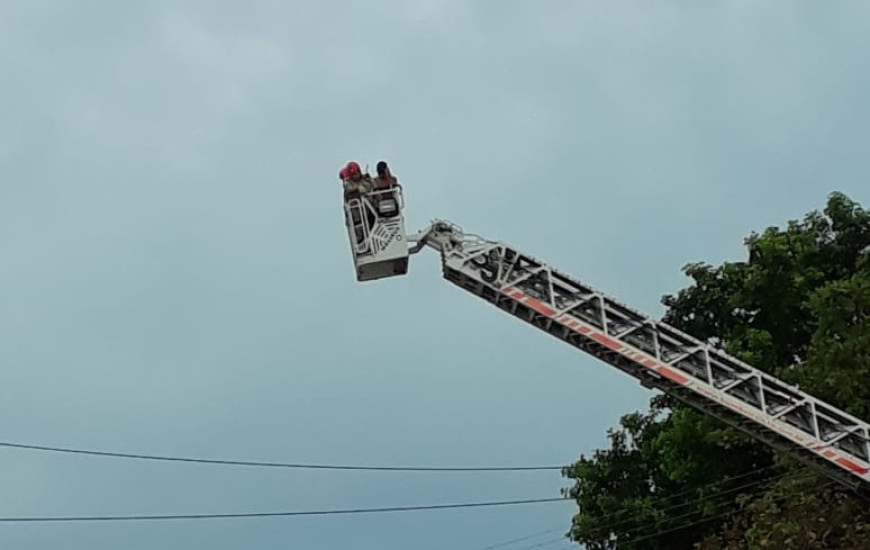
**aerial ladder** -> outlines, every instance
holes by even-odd
[[[575,278],[510,245],[464,232],[462,228],[446,220],[436,220],[415,235],[404,235],[403,207],[400,188],[385,195],[364,196],[345,202],[345,217],[358,281],[369,281],[407,274],[409,257],[427,247],[440,252],[443,278],[505,312],[634,377],[645,387],[659,390],[729,424],[779,450],[866,497],[870,497],[870,424],[818,399],[694,337],[632,309]],[[354,222],[354,210],[367,213],[368,217],[362,225]],[[387,210],[377,207],[383,199],[391,201]]]

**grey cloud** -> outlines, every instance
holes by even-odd
[[[97,3],[7,3],[0,5],[0,256],[0,339],[2,439],[135,451],[238,458],[372,463],[515,464],[566,460],[606,443],[604,433],[622,413],[644,406],[649,394],[632,380],[518,323],[441,281],[437,256],[416,256],[408,278],[367,285],[355,283],[341,216],[337,171],[344,160],[389,161],[405,186],[409,232],[435,217],[449,217],[472,231],[507,240],[643,310],[659,313],[658,296],[683,284],[678,268],[689,260],[739,257],[744,233],[815,208],[834,187],[866,200],[867,101],[866,4],[729,3],[610,4],[505,2],[496,7],[459,1],[279,3],[264,0],[233,8],[209,2]],[[565,482],[556,475],[441,477],[335,475],[171,467],[1,451],[0,514],[121,513],[367,506],[554,495]],[[2,545],[17,548],[271,547],[280,544],[320,548],[473,548],[568,522],[572,508],[568,505],[441,514],[208,524],[9,526],[0,530]]]

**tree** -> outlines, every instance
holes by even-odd
[[[870,547],[870,532],[858,525],[869,520],[867,508],[838,489],[812,490],[828,480],[805,472],[767,447],[738,431],[665,396],[654,397],[648,414],[632,413],[622,418],[619,429],[609,431],[610,449],[600,450],[565,469],[563,475],[575,482],[566,493],[576,500],[580,509],[573,519],[570,536],[591,549],[629,548],[670,549],[805,548]],[[782,228],[770,227],[745,239],[749,258],[716,266],[693,262],[683,269],[692,284],[661,301],[668,309],[663,321],[701,339],[710,340],[734,355],[860,417],[867,418],[870,414],[870,214],[843,194],[832,193],[823,212],[814,211]],[[842,524],[845,517],[855,521],[848,528]]]

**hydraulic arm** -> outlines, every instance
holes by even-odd
[[[631,375],[646,387],[656,388],[732,425],[803,462],[814,466],[833,479],[866,495],[870,493],[870,428],[868,424],[664,323],[658,322],[606,296],[589,286],[506,244],[463,233],[460,227],[446,221],[436,220],[431,226],[407,240],[415,244],[408,251],[413,254],[428,246],[440,251],[444,278],[506,312]]]

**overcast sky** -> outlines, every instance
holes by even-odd
[[[441,280],[438,257],[429,251],[414,257],[408,277],[367,284],[356,283],[343,224],[338,168],[350,158],[371,165],[386,158],[405,187],[409,233],[438,216],[520,248],[650,314],[661,316],[660,297],[686,284],[680,269],[686,262],[742,259],[744,236],[823,206],[827,192],[840,189],[866,205],[870,192],[870,49],[870,3],[787,1],[659,2],[388,0],[378,2],[0,0],[0,441],[232,459],[383,465],[472,466],[563,464],[606,443],[605,434],[621,415],[645,407],[651,394],[630,378],[521,323]],[[414,505],[557,496],[569,482],[553,472],[464,474],[285,471],[139,462],[0,449],[0,516],[210,513]],[[571,503],[398,514],[153,523],[0,524],[0,546],[12,549],[474,549],[552,528],[566,530],[575,507]]]

